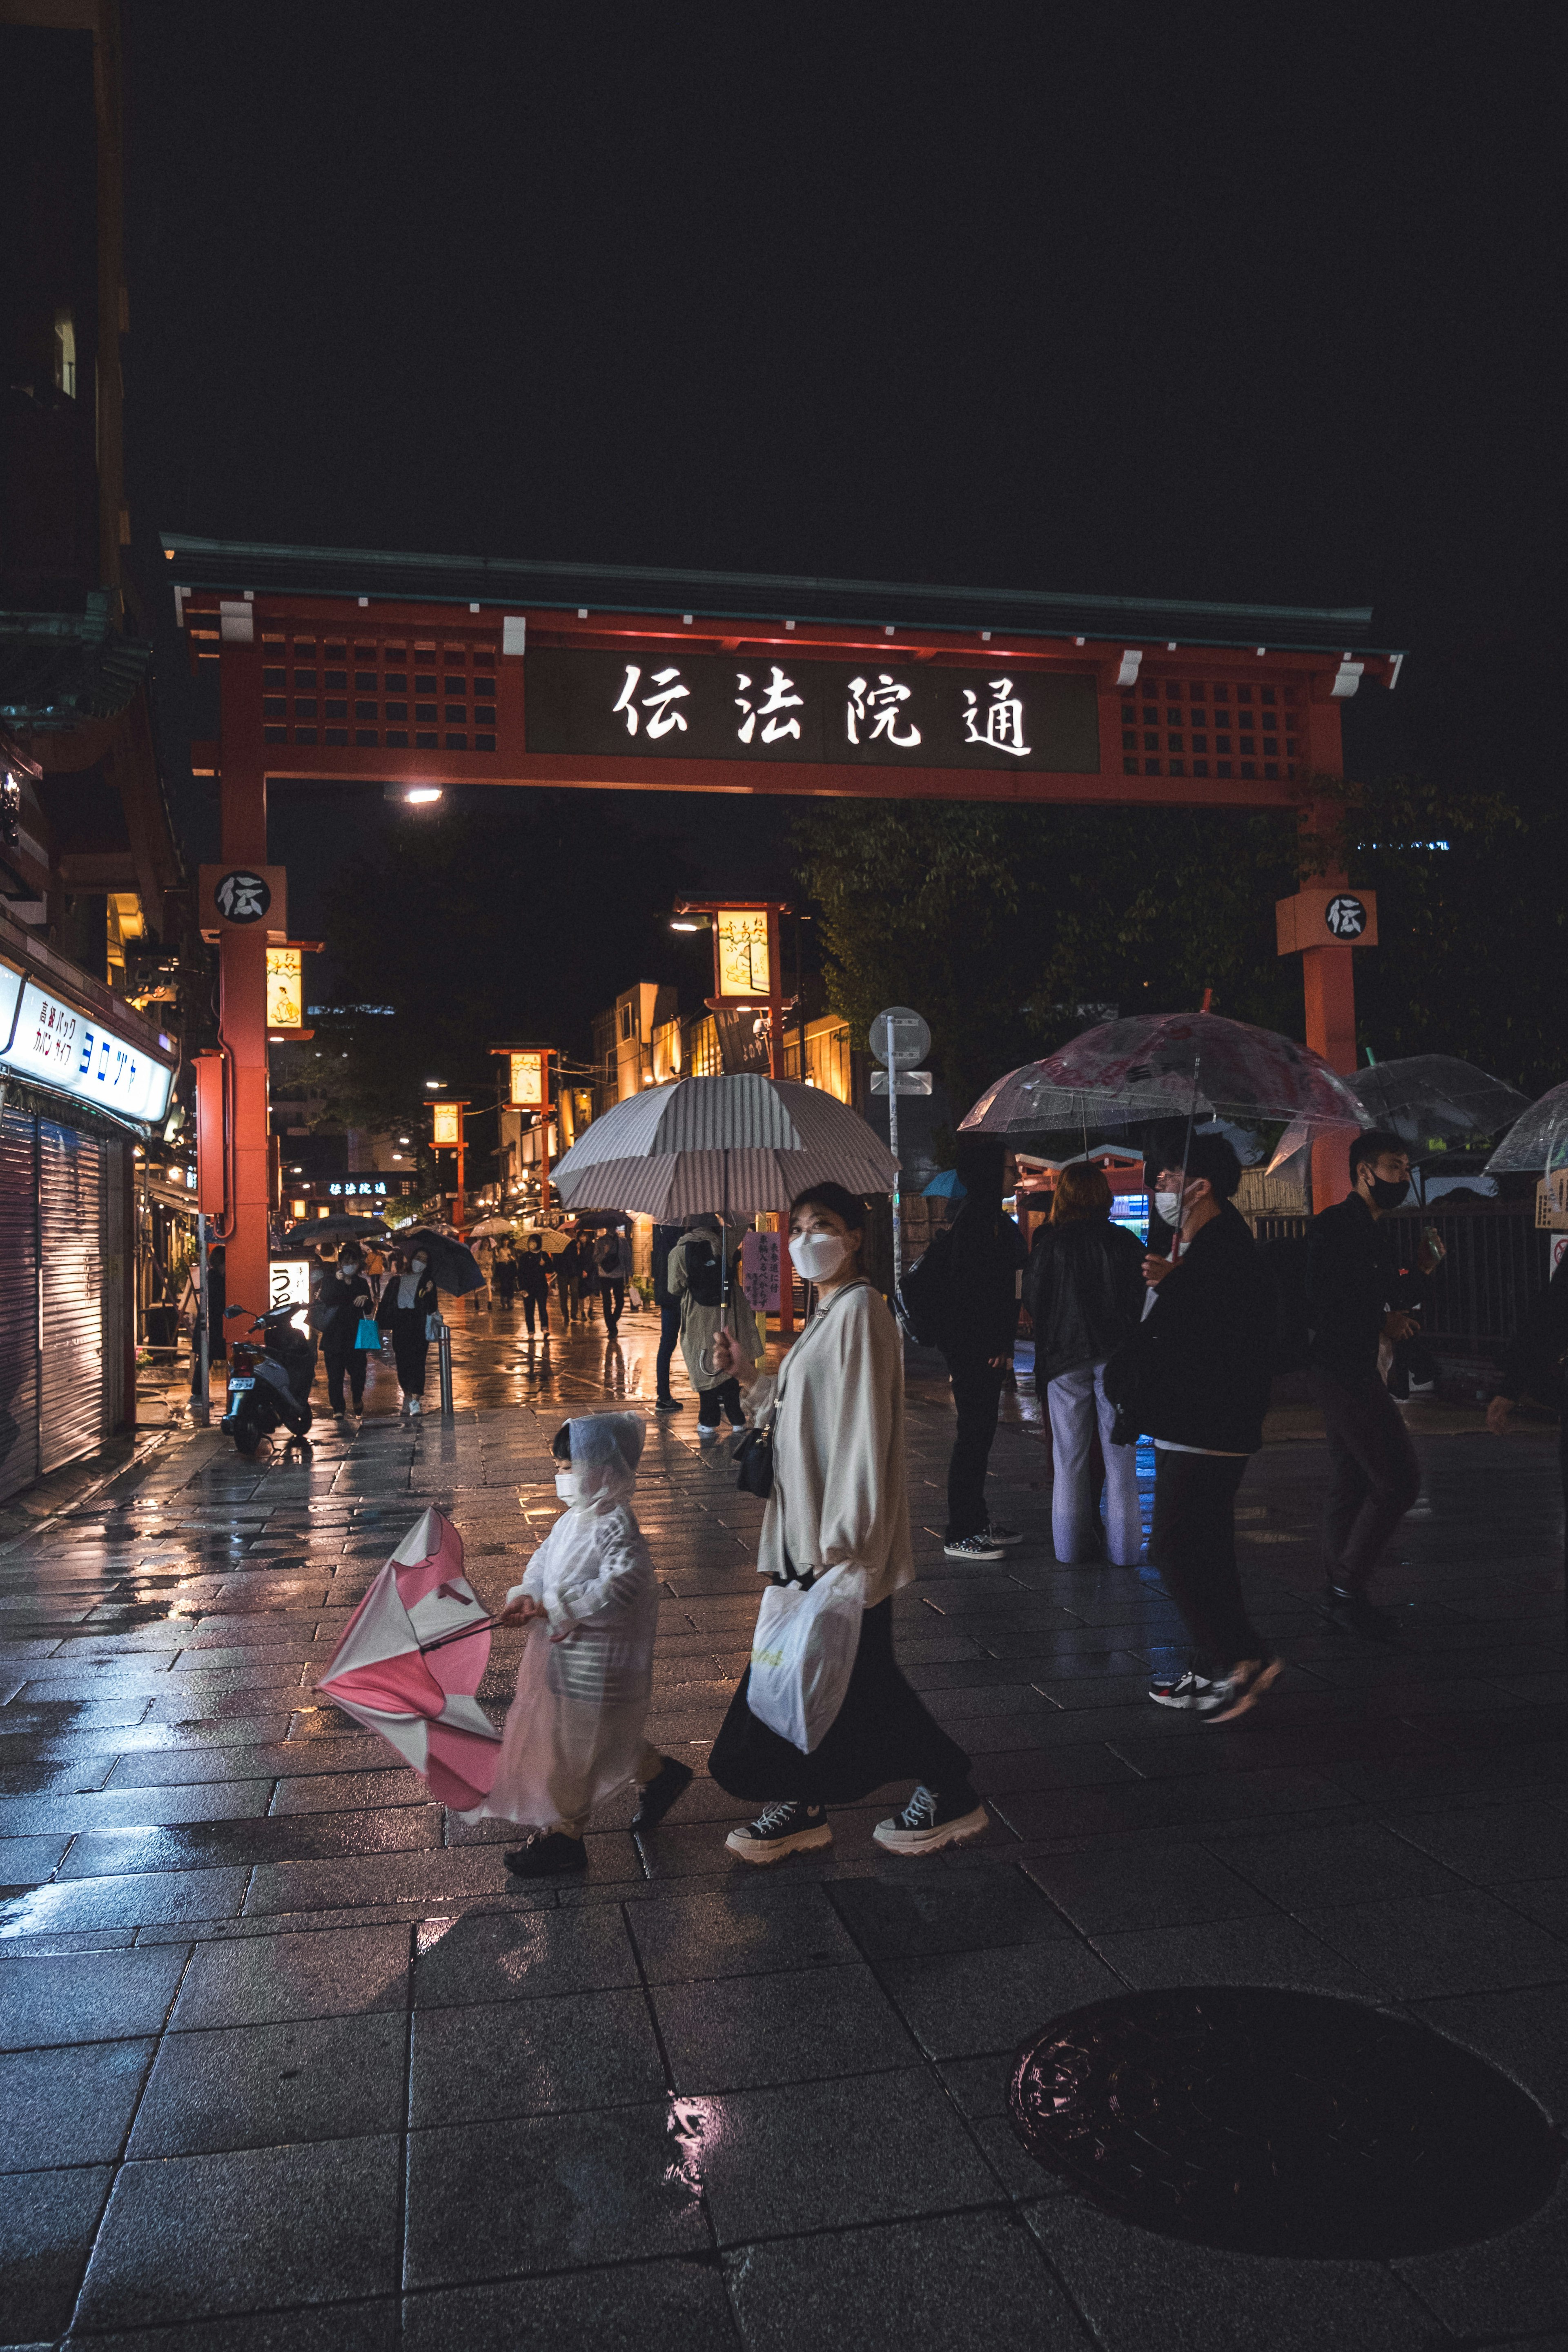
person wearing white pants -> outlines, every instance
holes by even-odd
[[[1091,1444],[1097,1423],[1105,1464],[1105,1538],[1110,1563],[1122,1568],[1138,1565],[1142,1551],[1142,1529],[1134,1448],[1110,1442],[1117,1411],[1105,1396],[1103,1361],[1074,1368],[1048,1380],[1047,1396],[1053,1445],[1052,1538],[1056,1558],[1064,1564],[1094,1561],[1102,1556],[1090,1477]]]
[[[1036,1391],[1047,1400],[1055,1460],[1052,1509],[1053,1541],[1058,1560],[1078,1564],[1104,1558],[1089,1476],[1091,1449],[1097,1423],[1106,1466],[1106,1548],[1113,1565],[1136,1566],[1143,1548],[1134,1449],[1111,1444],[1115,1411],[1105,1396],[1103,1376],[1107,1360],[1137,1328],[1143,1310],[1142,1248],[1133,1234],[1110,1222],[1111,1192],[1102,1171],[1089,1162],[1074,1161],[1058,1171],[1050,1220],[1036,1238],[1026,1276],[1025,1296],[1034,1326]]]

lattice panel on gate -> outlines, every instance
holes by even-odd
[[[354,638],[268,631],[263,635],[262,695],[263,740],[273,744],[491,753],[496,752],[500,646],[494,639],[417,639],[361,631]]]
[[[1156,670],[1121,695],[1122,771],[1129,775],[1295,782],[1305,751],[1306,684],[1267,684],[1162,677]]]

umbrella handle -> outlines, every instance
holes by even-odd
[[[1180,1212],[1184,1217],[1184,1197],[1199,1085],[1201,1056],[1194,1055],[1192,1089],[1184,1147]],[[1181,1229],[1179,1224],[1173,1241],[1172,1265],[1179,1262],[1182,1244]]]
[[[456,1628],[426,1643],[417,1645],[421,1655],[464,1639],[478,1632],[493,1628],[498,1621],[492,1616],[485,1616],[470,1624]]]

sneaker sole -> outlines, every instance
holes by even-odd
[[[1026,1540],[1025,1535],[1021,1534],[1002,1538],[993,1536],[990,1540],[1005,1549],[1020,1547]]]
[[[1279,1677],[1283,1670],[1283,1662],[1278,1658],[1268,1664],[1230,1705],[1212,1714],[1206,1720],[1217,1725],[1234,1720],[1249,1711]]]
[[[1203,1714],[1213,1711],[1203,1699],[1183,1698],[1169,1693],[1163,1694],[1152,1689],[1147,1693],[1151,1701],[1173,1711]]]
[[[889,1852],[911,1854],[928,1853],[979,1834],[988,1824],[989,1817],[983,1804],[970,1813],[929,1832],[907,1832],[897,1829],[891,1821],[879,1824],[873,1832],[874,1841]]]
[[[833,1843],[833,1832],[829,1825],[824,1824],[793,1834],[786,1839],[766,1843],[740,1839],[732,1832],[726,1839],[726,1849],[740,1859],[755,1865],[769,1865],[796,1852],[818,1849]]]
[[[949,1545],[943,1545],[944,1557],[963,1560],[979,1561],[996,1561],[1005,1557],[1005,1549],[1000,1546],[989,1547],[983,1549],[961,1549]]]

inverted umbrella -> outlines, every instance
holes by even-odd
[[[470,1250],[459,1241],[429,1225],[400,1230],[396,1237],[399,1249],[407,1254],[423,1247],[428,1256],[429,1271],[438,1289],[458,1297],[486,1286],[488,1280]]]
[[[555,1181],[569,1210],[610,1209],[646,1213],[666,1223],[723,1207],[752,1212],[783,1210],[802,1189],[832,1181],[860,1195],[892,1191],[898,1164],[867,1122],[825,1090],[748,1073],[683,1079],[629,1097],[593,1122],[555,1169]]]
[[[1568,1081],[1548,1091],[1523,1112],[1484,1165],[1488,1173],[1551,1171],[1568,1163]]]
[[[433,1507],[424,1513],[380,1571],[348,1623],[317,1689],[353,1718],[382,1737],[426,1780],[433,1798],[457,1811],[471,1807],[489,1792],[494,1779],[501,1735],[490,1723],[475,1696],[489,1656],[491,1622],[462,1572],[463,1549],[459,1531]]]

